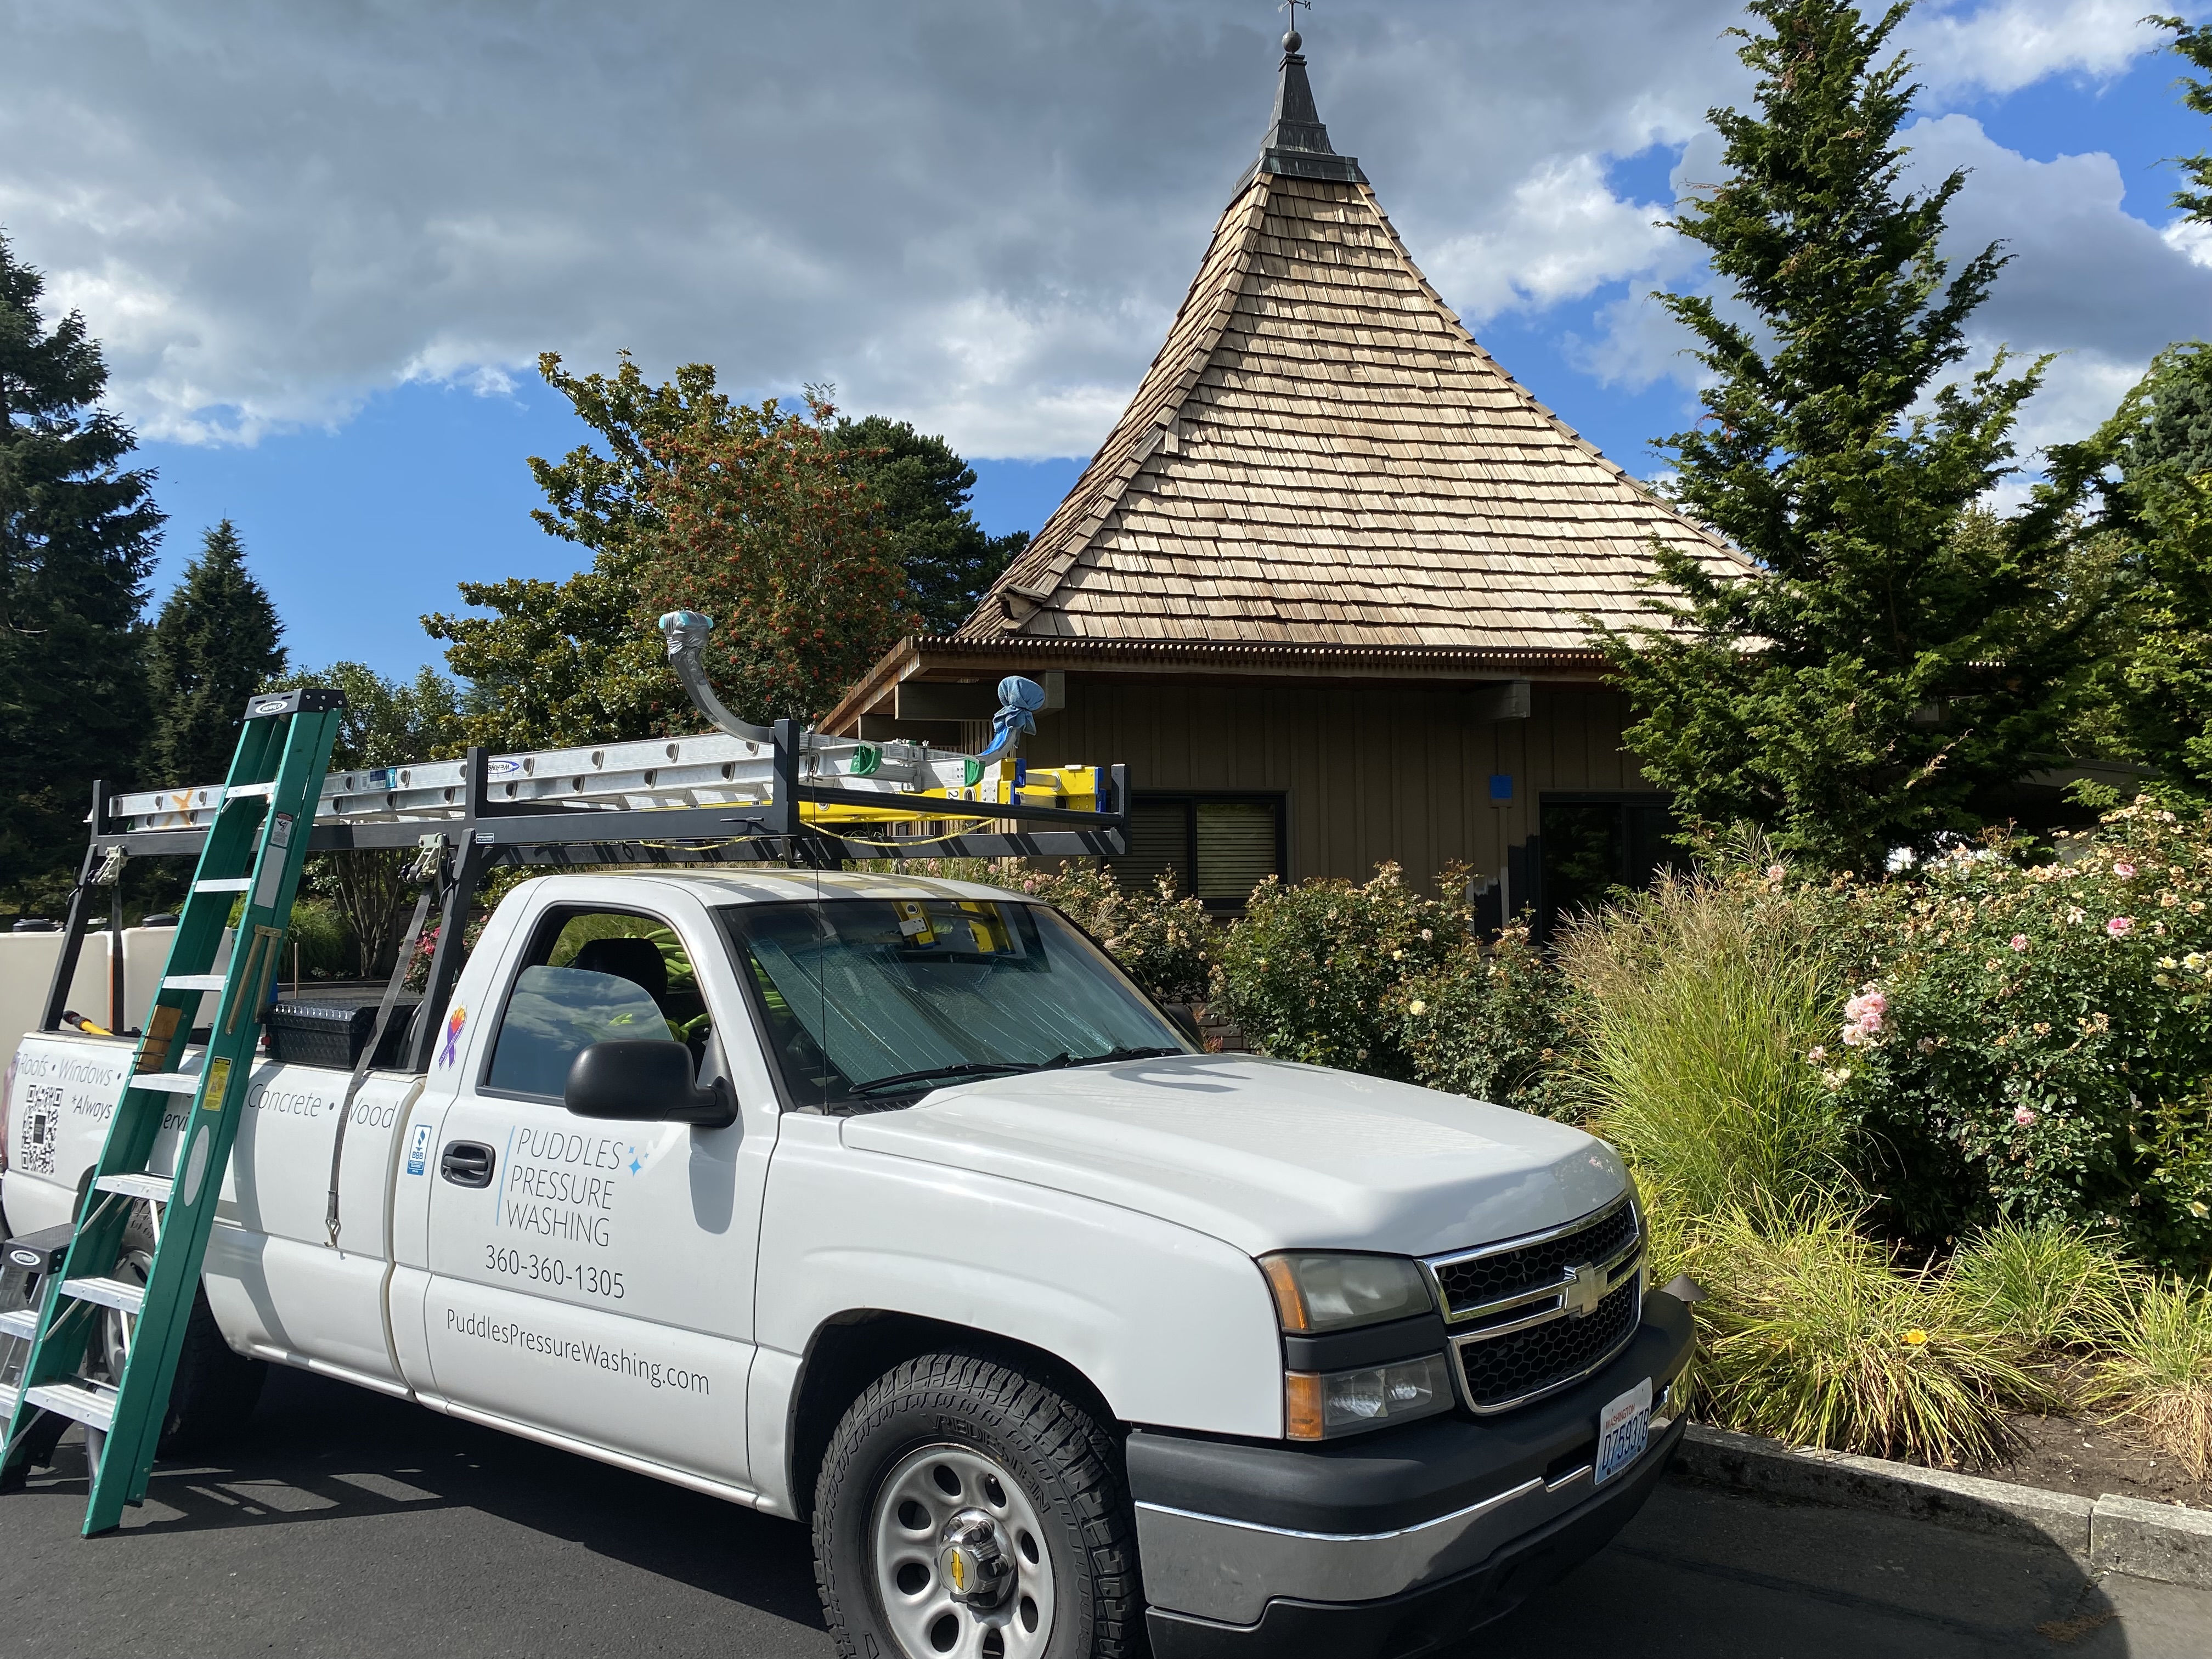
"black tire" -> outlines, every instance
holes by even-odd
[[[883,1605],[876,1553],[877,1505],[890,1477],[929,1447],[944,1447],[976,1455],[1008,1473],[1040,1524],[1052,1612],[1042,1659],[1117,1659],[1142,1651],[1142,1607],[1134,1538],[1116,1441],[1089,1411],[1018,1370],[978,1354],[945,1352],[909,1360],[873,1382],[848,1412],[831,1437],[816,1486],[812,1534],[818,1588],[830,1632],[845,1659],[933,1659],[899,1639]]]
[[[222,1335],[202,1287],[197,1286],[157,1446],[157,1455],[169,1456],[214,1444],[241,1430],[252,1414],[265,1382],[267,1364],[234,1352]],[[147,1206],[140,1204],[124,1233],[117,1276],[143,1280],[143,1265],[152,1255],[155,1237]],[[92,1364],[112,1381],[120,1379],[121,1356],[114,1352],[118,1322],[104,1320],[94,1340],[99,1352],[88,1357]]]

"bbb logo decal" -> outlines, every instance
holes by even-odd
[[[406,1173],[410,1176],[424,1175],[432,1132],[431,1126],[425,1121],[414,1125],[406,1165]]]

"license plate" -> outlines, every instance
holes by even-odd
[[[1601,1486],[1635,1462],[1648,1444],[1653,1397],[1652,1382],[1648,1377],[1605,1406],[1598,1420],[1598,1445],[1595,1463],[1594,1486]]]

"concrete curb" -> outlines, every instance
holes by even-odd
[[[2138,1577],[2212,1589],[2212,1513],[2108,1495],[2094,1499],[1848,1454],[1795,1448],[1773,1441],[1692,1424],[1677,1451],[1673,1472],[1680,1479],[1705,1485],[1899,1515],[1955,1528],[2060,1547],[2089,1565]]]

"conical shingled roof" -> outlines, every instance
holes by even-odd
[[[1021,638],[1575,651],[1589,640],[1585,614],[1622,623],[1642,619],[1653,538],[1689,549],[1731,570],[1745,567],[1725,544],[1659,501],[1570,429],[1490,359],[1417,268],[1353,160],[1330,150],[1292,34],[1287,40],[1275,111],[1260,160],[1238,187],[1164,344],[1114,431],[1030,547],[1001,577],[954,637],[1012,644]]]

